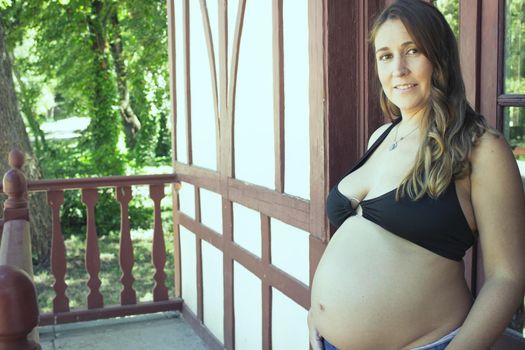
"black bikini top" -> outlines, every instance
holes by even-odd
[[[362,208],[362,216],[398,236],[403,238],[446,258],[458,261],[462,260],[465,253],[475,242],[474,232],[470,228],[461,208],[457,195],[454,181],[451,182],[443,194],[434,200],[427,193],[420,199],[415,201],[405,196],[396,201],[396,189],[374,198],[362,200],[359,204]],[[326,210],[329,220],[334,226],[339,227],[349,217],[356,214],[356,210],[352,206],[350,200],[340,192],[337,184],[329,193],[326,204]],[[362,166],[383,141],[392,129],[400,121],[400,117],[382,134],[345,176]]]

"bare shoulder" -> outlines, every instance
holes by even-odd
[[[473,148],[470,158],[472,166],[473,175],[482,171],[493,171],[495,172],[507,170],[518,171],[517,166],[510,147],[501,133],[492,129],[484,133]]]
[[[368,148],[370,148],[376,141],[392,124],[393,123],[387,123],[381,126],[373,132],[369,139],[368,144]]]

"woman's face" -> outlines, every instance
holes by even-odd
[[[408,117],[414,116],[423,109],[429,100],[431,89],[432,64],[421,52],[413,41],[402,22],[398,19],[388,20],[378,29],[374,43],[376,52],[375,54],[378,74],[383,90],[390,101],[399,108],[403,116]]]

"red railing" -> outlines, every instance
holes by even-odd
[[[179,298],[170,298],[165,281],[166,248],[161,220],[161,200],[165,197],[164,188],[166,184],[177,184],[178,179],[176,174],[162,175],[132,176],[104,177],[79,179],[43,180],[28,182],[28,192],[46,192],[52,215],[51,262],[51,271],[55,280],[54,287],[53,312],[41,314],[40,325],[47,325],[130,315],[171,310],[181,310],[183,301]],[[64,201],[65,190],[80,190],[82,202],[86,205],[87,219],[85,262],[86,270],[89,277],[87,284],[89,291],[87,298],[87,308],[71,310],[67,294],[66,273],[66,251],[60,223],[60,209]],[[119,255],[119,262],[122,273],[121,281],[122,289],[120,296],[120,305],[105,306],[103,297],[100,290],[101,282],[99,277],[100,269],[100,255],[95,218],[95,208],[98,198],[98,191],[102,188],[114,188],[121,208],[121,225]],[[134,258],[128,211],[132,195],[131,186],[144,185],[149,186],[149,193],[154,205],[154,219],[152,253],[152,260],[155,270],[154,276],[153,301],[138,303],[133,284],[133,272]],[[0,193],[4,190],[0,186]]]

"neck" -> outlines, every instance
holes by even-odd
[[[404,129],[411,129],[415,128],[420,127],[423,125],[423,120],[425,112],[425,108],[420,109],[414,113],[401,113],[402,120],[401,121],[399,127],[401,127]]]

